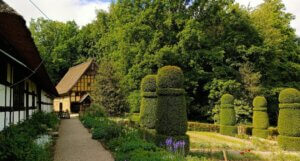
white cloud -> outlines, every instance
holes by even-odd
[[[295,29],[296,29],[296,33],[299,37],[300,35],[300,1],[298,0],[283,0],[281,1],[285,4],[286,10],[287,12],[292,13],[295,17],[295,19],[291,22],[291,26]],[[250,7],[255,7],[263,2],[263,0],[237,0],[235,1],[241,4],[246,6],[250,5]]]
[[[100,9],[108,11],[110,2],[93,1],[71,0],[32,0],[48,17],[52,20],[62,21],[64,22],[68,21],[73,20],[80,26],[82,26],[92,21],[96,16],[96,9]],[[35,19],[39,17],[43,17],[43,15],[31,4],[29,0],[3,0],[8,4],[24,17],[27,22],[28,23],[32,18]]]

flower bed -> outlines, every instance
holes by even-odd
[[[0,134],[0,160],[8,161],[52,161],[52,155],[51,146],[53,142],[51,136],[48,135],[49,129],[57,128],[58,123],[58,119],[55,114],[49,113],[38,112],[33,114],[31,118],[20,123],[16,125],[12,125],[4,129]]]

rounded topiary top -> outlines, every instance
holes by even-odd
[[[279,102],[282,103],[300,103],[300,92],[296,89],[292,88],[288,88],[283,90],[282,90],[279,95]]]
[[[267,107],[267,99],[266,101],[265,97],[261,96],[258,96],[254,98],[253,102],[253,106],[256,107]]]
[[[155,92],[156,90],[156,75],[148,75],[144,77],[141,82],[141,88],[142,92]]]
[[[221,104],[234,104],[234,97],[232,95],[228,94],[224,94],[221,98]]]
[[[181,88],[183,87],[184,77],[182,70],[179,67],[175,66],[164,66],[158,70],[157,79],[157,87],[160,88]]]

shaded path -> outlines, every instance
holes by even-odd
[[[63,119],[60,126],[59,131],[59,138],[58,138],[56,143],[55,150],[54,161],[114,161],[114,160],[110,153],[106,150],[103,147],[98,141],[91,139],[91,135],[88,131],[81,123],[77,118],[72,118],[74,119]]]

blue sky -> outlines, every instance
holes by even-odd
[[[100,9],[108,11],[111,0],[31,0],[34,2],[47,14],[50,19],[61,21],[66,22],[64,21],[74,20],[78,25],[82,26],[90,22],[95,19],[96,15],[95,10]],[[3,0],[7,3],[12,7],[25,18],[28,23],[32,18],[35,19],[39,17],[43,16],[38,10],[34,8],[32,4],[27,0]],[[300,36],[300,0],[282,0],[286,7],[287,12],[289,12],[295,15],[296,19],[291,23],[292,27],[296,29],[297,35]],[[243,5],[248,6],[249,3],[252,8],[256,6],[263,2],[263,0],[237,0],[235,1]]]

